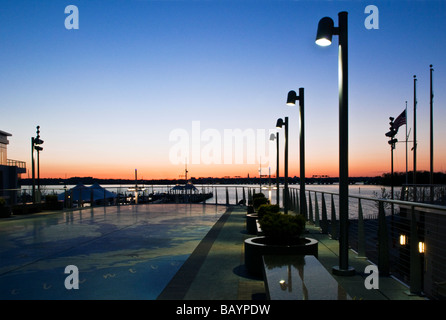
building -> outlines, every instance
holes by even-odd
[[[4,198],[7,204],[12,205],[17,203],[17,198],[18,192],[20,188],[19,183],[20,174],[26,173],[26,163],[22,161],[12,160],[7,158],[7,145],[9,144],[8,137],[12,136],[11,134],[0,130],[0,197]]]

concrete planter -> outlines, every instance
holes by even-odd
[[[246,229],[248,234],[257,235],[257,222],[258,218],[257,214],[247,214],[246,217]]]
[[[262,276],[262,255],[284,255],[288,254],[297,255],[314,255],[317,259],[318,255],[318,241],[311,238],[301,238],[296,243],[283,245],[277,244],[270,244],[270,239],[264,236],[260,236],[247,239],[244,241],[245,265],[248,271],[252,274],[258,276]]]
[[[3,206],[1,207],[0,208],[0,218],[6,218],[11,216],[11,208],[7,206]]]

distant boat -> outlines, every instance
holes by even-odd
[[[168,192],[160,193],[153,193],[149,195],[152,202],[169,203],[198,203],[203,202],[213,197],[213,192],[200,192],[191,182],[187,180],[187,172],[188,174],[187,167],[185,169],[185,176],[186,184],[178,184],[171,188]]]
[[[171,188],[168,192],[158,193],[153,193],[149,195],[152,202],[165,203],[198,203],[203,202],[213,197],[213,192],[201,192],[190,182],[183,185],[178,184]]]

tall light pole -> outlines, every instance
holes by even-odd
[[[349,207],[348,154],[348,13],[344,11],[338,13],[339,27],[334,27],[334,23],[332,19],[328,17],[324,17],[319,21],[316,39],[316,44],[323,46],[327,46],[331,44],[333,35],[339,35],[338,57],[339,87],[339,210],[340,221],[339,250],[339,266],[334,266],[332,270],[335,275],[355,275],[355,269],[349,266],[348,257],[348,215]]]
[[[433,152],[434,154],[433,147],[434,147],[433,140],[434,139],[433,134],[433,81],[433,66],[431,63],[430,68],[430,186],[430,199],[432,203],[434,199],[433,194],[434,189],[433,184],[434,184],[433,173]]]
[[[416,85],[417,79],[415,74],[413,77],[414,88],[413,107],[413,114],[414,112],[413,119],[413,201],[417,201],[416,175],[417,169],[417,167],[416,169],[417,163],[417,144],[416,115],[417,102],[416,91]]]
[[[288,179],[288,128],[289,124],[288,117],[285,117],[285,121],[284,122],[282,118],[277,119],[276,127],[279,128],[285,127],[285,144],[284,167],[284,213],[288,215],[289,200]]]
[[[388,142],[391,147],[391,198],[393,201],[394,197],[394,151],[396,144],[399,141],[394,137],[397,133],[397,128],[395,128],[394,121],[395,120],[393,117],[389,117],[390,123],[390,127],[389,131],[385,135],[391,139]],[[394,213],[394,207],[392,203],[392,217]]]
[[[299,137],[300,135],[299,143],[300,151],[299,155],[300,159],[300,213],[307,218],[307,213],[305,187],[305,128],[304,105],[304,88],[299,88],[299,95],[298,97],[295,91],[289,91],[287,98],[287,106],[295,106],[298,99],[299,103],[299,112],[300,130]]]
[[[276,140],[276,199],[277,205],[280,205],[280,183],[279,164],[279,132],[276,132],[276,134],[272,133],[270,136],[270,140],[272,141]]]
[[[37,199],[40,203],[40,169],[39,156],[39,152],[43,150],[43,149],[40,145],[44,143],[44,141],[40,139],[40,125],[35,128],[37,129],[37,133],[35,139],[33,136],[31,139],[31,144],[32,166],[32,179],[33,183],[32,190],[32,197],[33,203],[37,203]],[[38,151],[37,152],[37,169],[38,183],[37,181],[38,187],[38,196],[36,195],[35,184],[35,173],[34,154],[34,150]]]

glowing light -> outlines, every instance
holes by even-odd
[[[407,244],[407,239],[406,235],[402,234],[400,236],[400,245],[404,246],[405,245]]]
[[[316,44],[323,47],[330,46],[332,42],[328,39],[326,38],[316,39]]]

